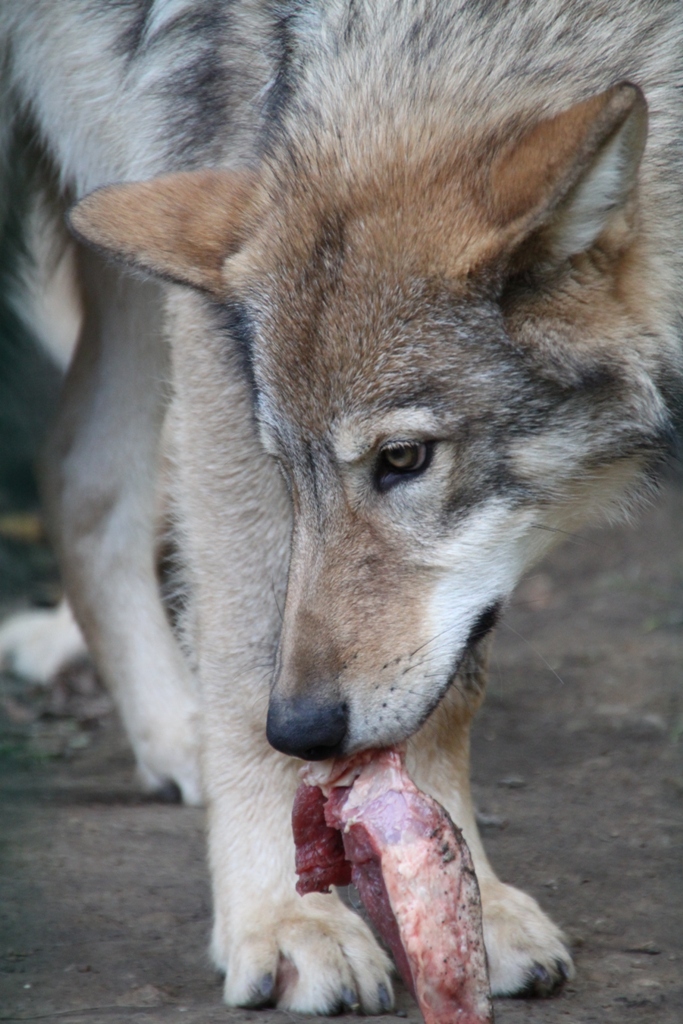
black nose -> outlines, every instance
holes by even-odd
[[[271,698],[268,712],[266,732],[269,743],[280,752],[307,760],[322,760],[340,755],[348,726],[347,706],[343,703],[325,702],[304,697],[285,699]]]

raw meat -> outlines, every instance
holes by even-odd
[[[351,881],[351,865],[346,859],[342,837],[337,828],[326,825],[324,811],[326,799],[320,788],[302,783],[296,794],[292,818],[296,855],[296,870],[299,877],[296,888],[301,895],[311,892],[328,892],[331,885],[348,885]]]
[[[459,830],[439,803],[419,791],[407,774],[399,752],[367,752],[350,761],[311,765],[303,773],[305,781],[298,791],[293,812],[299,892],[328,891],[330,885],[348,884],[349,871],[372,921],[391,950],[404,981],[417,1000],[427,1024],[488,1024],[493,1020],[482,931],[479,890],[469,851]]]

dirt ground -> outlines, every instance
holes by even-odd
[[[674,481],[636,527],[589,533],[566,544],[523,585],[498,634],[489,697],[478,722],[474,744],[475,793],[488,849],[500,876],[530,891],[566,930],[575,951],[577,975],[560,996],[549,1001],[497,1000],[497,1023],[542,1022],[546,1024],[679,1024],[683,1019],[683,533],[683,487]],[[73,674],[48,693],[29,690],[6,672],[2,677],[0,832],[0,1021],[118,1022],[208,1024],[278,1024],[296,1015],[273,1012],[229,1011],[221,1006],[221,983],[206,955],[210,907],[201,811],[142,800],[133,785],[131,760],[118,723],[87,670]],[[12,603],[51,585],[44,552],[15,540],[11,553]],[[418,1022],[420,1016],[404,991],[398,1002],[402,1017]]]

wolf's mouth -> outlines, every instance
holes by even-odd
[[[494,629],[499,619],[503,605],[503,599],[498,599],[481,612],[471,628],[464,646],[462,650],[458,655],[452,670],[448,675],[444,684],[424,711],[413,730],[407,735],[400,738],[397,742],[402,742],[408,739],[420,729],[434,712],[456,681],[458,675],[467,657],[472,654],[477,645]]]

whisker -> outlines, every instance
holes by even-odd
[[[531,528],[542,530],[548,532],[557,533],[567,537],[571,540],[576,543],[580,542],[595,546],[599,546],[598,542],[579,534],[543,524],[533,523],[535,524],[531,524]]]
[[[408,660],[413,657],[430,644],[433,643],[441,637],[459,627],[459,623],[455,623],[436,634],[431,638],[424,642],[407,655]]]
[[[448,690],[452,687],[459,693],[466,707],[471,711],[471,708],[468,695],[466,691],[458,682],[458,673],[456,672],[450,681],[449,686],[444,692],[443,696],[445,697]],[[404,695],[415,696],[421,699],[425,696],[420,689],[415,689],[411,687],[402,687],[400,692]],[[432,680],[440,681],[442,677],[441,673],[437,671],[425,672],[422,678],[428,682]]]
[[[524,642],[541,660],[544,664],[553,674],[562,686],[565,685],[564,681],[556,671],[549,663],[537,648],[513,627],[509,623],[502,621],[502,625],[504,626]]]
[[[514,599],[506,603],[506,607],[512,609],[520,609],[524,610],[529,609],[534,611],[538,609],[543,610],[547,607],[547,602],[544,598],[530,599],[525,598],[518,600]]]
[[[495,669],[495,677],[503,684],[503,673],[496,645],[494,644],[491,650],[491,661]],[[491,672],[489,677],[493,677],[493,672]]]
[[[279,604],[274,582],[272,585],[273,595],[277,610],[279,614],[281,622],[285,621],[284,620],[283,612]]]

